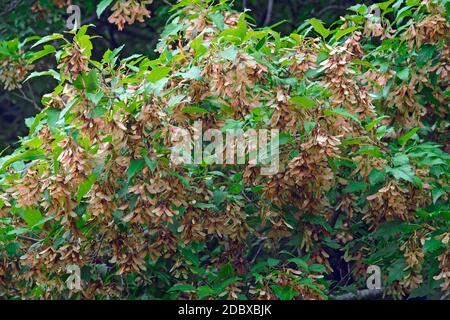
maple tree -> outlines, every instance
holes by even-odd
[[[329,29],[317,19],[310,19],[294,32],[284,37],[270,27],[254,28],[248,13],[233,11],[228,2],[184,0],[171,7],[172,14],[157,46],[159,56],[154,60],[142,55],[119,58],[121,49],[107,50],[98,62],[91,57],[95,42],[88,25],[70,33],[8,42],[3,47],[20,53],[17,59],[23,72],[11,74],[8,61],[0,74],[0,80],[9,86],[20,86],[25,77],[51,76],[59,82],[52,92],[42,96],[43,111],[27,121],[30,131],[13,154],[0,159],[0,296],[11,298],[95,298],[326,299],[364,287],[368,265],[381,267],[384,296],[396,298],[413,297],[446,298],[450,291],[449,171],[448,138],[449,6],[447,1],[389,1],[370,6],[356,5]],[[191,129],[195,120],[201,120],[205,128],[280,129],[280,171],[274,175],[261,175],[259,165],[221,165],[204,162],[197,165],[174,165],[170,160],[173,128]],[[114,4],[109,20],[120,27],[149,16],[150,12],[132,0]],[[56,69],[29,72],[35,62],[47,55],[56,56]],[[80,287],[70,285],[73,267],[81,269]]]

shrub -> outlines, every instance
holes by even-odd
[[[57,69],[32,73],[30,77],[50,75],[59,81],[58,87],[41,99],[45,109],[27,123],[31,131],[14,153],[1,159],[0,238],[0,295],[9,298],[134,298],[324,299],[365,286],[367,265],[378,265],[382,270],[384,293],[390,297],[442,297],[450,292],[448,153],[441,148],[448,143],[448,99],[449,45],[448,5],[429,1],[386,2],[371,6],[358,5],[330,29],[314,18],[296,32],[284,37],[270,28],[254,29],[247,14],[231,11],[226,1],[182,1],[173,7],[174,14],[167,25],[158,44],[159,57],[153,61],[141,54],[119,59],[120,49],[106,51],[101,61],[92,60],[92,37],[85,26],[67,36],[56,34],[40,39],[34,46],[46,45],[31,58],[56,51]],[[175,165],[170,159],[174,131],[183,128],[192,131],[193,122],[201,120],[204,128],[280,129],[280,171],[275,175],[261,175],[261,165],[220,165],[204,161],[195,165]],[[55,48],[48,43],[57,41],[63,44]],[[80,268],[81,287],[76,282]]]

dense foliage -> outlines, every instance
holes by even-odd
[[[55,89],[42,97],[43,111],[27,121],[30,131],[13,154],[0,159],[0,296],[8,298],[131,298],[324,299],[365,287],[367,266],[376,264],[381,270],[385,297],[414,297],[443,298],[450,293],[450,239],[448,127],[449,77],[449,5],[448,1],[392,0],[371,6],[358,5],[328,28],[316,19],[310,19],[295,32],[283,37],[270,27],[254,28],[249,14],[233,11],[227,1],[183,0],[171,8],[171,17],[156,47],[160,55],[153,60],[141,54],[119,59],[120,48],[108,51],[97,61],[91,56],[96,37],[88,34],[87,25],[71,33],[10,42],[6,47],[19,50],[30,43],[34,46],[20,54],[25,69],[47,55],[55,55],[57,68],[33,73],[28,77],[51,76],[59,82]],[[191,130],[194,120],[202,120],[204,128],[278,128],[280,132],[280,172],[270,176],[261,175],[259,165],[218,165],[206,160],[197,165],[175,165],[170,160],[174,131],[181,127]],[[73,285],[75,268],[81,269],[81,288]],[[8,84],[20,87],[24,76]]]
[[[126,44],[121,52],[121,56],[144,52],[148,58],[155,58],[154,49],[167,20],[170,16],[169,10],[172,1],[166,0],[141,1],[141,6],[137,1],[113,0],[15,0],[11,1],[0,1],[0,43],[18,38],[22,40],[32,36],[43,36],[67,29],[67,21],[74,22],[73,15],[75,9],[69,6],[75,5],[80,8],[81,24],[95,24],[95,34],[99,37],[95,44],[92,54],[95,59],[100,59],[104,51],[109,48],[116,48]],[[277,31],[288,34],[309,18],[314,17],[331,22],[344,13],[346,9],[355,3],[362,3],[357,0],[236,0],[229,5],[238,10],[249,9],[257,26],[275,25]],[[5,84],[0,81],[0,154],[10,154],[17,146],[17,136],[25,136],[28,132],[23,120],[34,115],[41,106],[40,97],[56,85],[54,81],[40,81],[36,79],[27,82],[24,88],[5,88]],[[51,59],[41,59],[35,67],[40,70],[50,68]],[[0,58],[0,74],[2,71],[2,65],[5,59]],[[367,5],[372,0],[364,0]]]

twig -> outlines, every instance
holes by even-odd
[[[19,92],[22,93],[19,95],[15,93],[12,93],[16,96],[27,101],[33,105],[36,110],[40,112],[41,110],[37,105],[35,101],[28,97],[25,93],[22,88],[19,88]]]
[[[335,284],[333,288],[332,288],[328,291],[328,295],[332,295],[330,294],[335,291],[338,287],[341,284],[345,281],[347,283],[351,276],[353,271],[356,269],[356,265],[354,265],[343,278],[342,276],[341,279]]]
[[[7,147],[0,151],[0,156],[2,156],[4,152],[5,152],[12,146],[8,145]]]
[[[90,24],[90,23],[95,21],[97,19],[96,12],[93,13],[89,16],[83,20],[81,21],[81,25]]]
[[[99,244],[96,251],[93,256],[92,261],[92,263],[94,263],[96,258],[97,258],[98,255],[102,245],[104,238],[106,234],[106,230],[105,232],[103,232],[100,239]]]
[[[265,242],[268,238],[267,237],[263,237],[258,239],[259,241],[258,248],[253,257],[252,257],[250,261],[250,265],[254,265],[253,264],[261,251],[263,246],[264,240]]]
[[[316,15],[318,17],[319,17],[324,13],[329,10],[336,9],[346,9],[347,7],[343,5],[332,5],[325,7],[319,11]]]
[[[37,104],[34,99],[35,95],[33,89],[30,84],[30,82],[26,82],[26,85],[28,89],[30,94],[31,94],[31,98],[30,98],[33,102],[33,104],[36,109],[36,110],[40,111],[42,110]]]
[[[27,241],[33,242],[36,243],[41,241],[41,240],[26,236],[22,235],[18,235],[17,238]]]
[[[108,32],[110,37],[110,43],[112,46],[112,48],[116,48],[117,46],[117,42],[115,38],[114,31],[111,24],[110,23],[107,27]]]
[[[267,9],[265,19],[263,25],[264,26],[268,26],[271,21],[272,17],[273,5],[274,1],[272,0],[268,0],[267,5]]]

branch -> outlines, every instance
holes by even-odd
[[[263,25],[264,26],[268,26],[271,21],[272,17],[273,5],[274,1],[272,0],[268,0],[267,5],[267,9],[265,19]]]
[[[91,15],[81,21],[81,25],[83,25],[90,24],[90,23],[95,21],[97,18],[95,10]]]
[[[41,108],[37,105],[35,101],[27,96],[22,88],[20,88],[18,89],[21,94],[20,95],[16,93],[13,92],[11,93],[19,98],[23,99],[33,105],[36,110],[40,112],[41,110]]]
[[[263,237],[258,239],[258,248],[257,250],[253,256],[250,260],[250,265],[253,265],[256,260],[256,259],[260,253],[262,249],[265,240],[266,241],[268,239],[267,237]]]
[[[22,235],[19,235],[16,237],[22,240],[29,241],[35,243],[40,242],[41,240],[26,236]]]
[[[384,291],[381,287],[381,289],[369,289],[359,290],[355,293],[349,293],[337,296],[331,296],[332,301],[333,300],[369,300],[381,297]]]
[[[21,87],[19,90],[20,93],[21,91],[22,97],[22,98],[31,103],[38,112],[42,111],[41,110],[41,109],[32,98],[29,98],[25,93]]]
[[[94,254],[92,259],[92,263],[94,263],[98,255],[102,245],[105,235],[106,235],[106,230],[105,233],[104,231],[100,237],[100,239],[98,247]]]
[[[317,17],[319,17],[324,13],[327,11],[336,9],[340,10],[343,9],[347,9],[347,7],[343,5],[332,5],[325,7],[322,9],[317,13]]]

